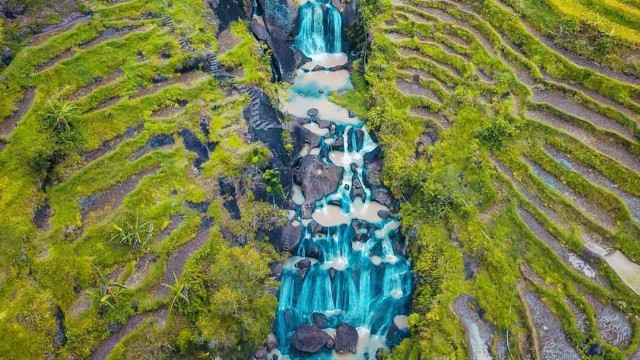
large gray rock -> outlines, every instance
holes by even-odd
[[[303,225],[293,226],[293,221],[289,221],[284,228],[279,243],[273,244],[281,251],[292,251],[296,247],[300,240],[303,228]]]
[[[334,350],[340,354],[346,353],[350,353],[357,354],[357,346],[359,338],[357,330],[352,326],[346,323],[342,323],[336,330],[336,335],[335,339]]]
[[[306,156],[303,160],[300,168],[295,171],[295,179],[296,183],[301,184],[302,191],[307,202],[312,202],[332,193],[335,192],[342,178],[343,169],[332,164],[321,163],[316,156]]]
[[[294,349],[300,352],[312,354],[318,352],[329,344],[333,339],[327,333],[315,326],[307,325],[301,325],[295,332],[292,339],[292,344]]]

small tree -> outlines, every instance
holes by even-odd
[[[280,196],[283,192],[283,188],[281,182],[280,171],[276,169],[268,169],[263,173],[262,177],[265,182],[267,186],[267,194],[274,196]]]

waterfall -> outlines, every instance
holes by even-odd
[[[351,357],[347,354],[340,355],[339,359],[364,359],[366,354],[373,356],[378,348],[394,345],[408,334],[406,327],[393,326],[397,317],[405,318],[409,311],[412,283],[409,260],[399,251],[396,241],[400,236],[400,219],[379,214],[388,214],[388,207],[376,201],[375,189],[370,189],[367,166],[372,154],[378,147],[361,120],[348,111],[329,100],[329,93],[344,91],[353,88],[347,70],[329,70],[347,64],[347,55],[342,53],[342,23],[340,11],[327,0],[308,0],[299,6],[298,34],[295,39],[296,46],[313,60],[298,70],[283,110],[299,118],[309,117],[305,129],[321,135],[318,146],[301,152],[300,156],[315,157],[318,163],[341,168],[342,175],[334,192],[319,198],[309,199],[301,183],[294,191],[295,221],[302,228],[300,241],[283,267],[279,300],[274,328],[278,341],[277,355],[285,359],[327,360],[337,358],[337,354],[326,347],[311,355],[298,353],[291,342],[299,326],[312,324],[314,317],[324,317],[324,330],[333,337],[338,326],[345,323],[357,329],[359,337],[357,353]],[[311,217],[304,218],[300,205],[309,201],[314,202]],[[332,124],[330,129],[320,128],[319,119]],[[307,111],[313,108],[318,115],[309,116]],[[333,146],[340,141],[342,146]]]
[[[325,3],[318,0],[311,0],[300,6],[299,15],[299,27],[295,42],[296,46],[306,55],[310,57],[321,54],[330,53],[340,53],[342,50],[342,21],[340,12],[333,6],[329,2]]]

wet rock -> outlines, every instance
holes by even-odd
[[[355,118],[356,116],[354,112],[350,110],[348,110],[348,114],[349,118]]]
[[[266,40],[268,35],[266,27],[262,24],[256,19],[253,19],[250,24],[251,31],[252,31],[255,36],[258,40],[264,41]]]
[[[208,0],[209,5],[215,13],[219,22],[218,30],[221,32],[229,28],[229,27],[232,22],[244,19],[243,0]]]
[[[312,354],[317,352],[324,348],[332,338],[327,333],[315,326],[305,325],[301,325],[295,332],[292,339],[292,345],[294,349],[300,352]]]
[[[465,272],[465,280],[469,280],[475,277],[477,271],[479,266],[479,260],[470,256],[465,254],[463,258],[463,264]]]
[[[313,72],[318,71],[324,71],[325,69],[324,67],[318,64],[318,65],[315,66],[312,70]]]
[[[327,319],[326,315],[322,313],[314,312],[312,315],[312,321],[313,325],[319,327],[317,328],[323,329],[327,327]]]
[[[298,272],[301,278],[304,278],[307,272],[311,265],[311,261],[306,258],[299,261],[295,264],[295,266],[298,270]]]
[[[601,345],[597,344],[592,344],[589,348],[586,353],[586,355],[591,356],[600,356],[604,355],[604,351]]]
[[[259,349],[259,350],[255,352],[254,357],[255,360],[267,360],[269,355],[266,349],[262,348],[264,349]]]
[[[272,262],[274,263],[270,263],[269,266],[271,272],[271,276],[275,278],[276,279],[280,279],[282,272],[283,267],[282,263],[278,262]]]
[[[241,219],[241,211],[239,207],[235,198],[231,198],[223,202],[223,206],[227,211],[232,219],[239,220]]]
[[[300,168],[295,171],[294,176],[295,182],[300,185],[307,204],[312,203],[316,200],[321,198],[336,191],[341,181],[343,169],[332,164],[325,164],[320,162],[316,156],[306,156],[303,160]]]
[[[275,335],[276,334],[271,333],[267,336],[266,347],[269,352],[277,348],[277,339]]]
[[[185,146],[188,150],[197,154],[197,156],[194,162],[194,166],[198,169],[200,169],[202,164],[208,160],[211,152],[214,150],[217,145],[217,142],[204,142],[200,141],[192,131],[188,129],[182,129],[177,132],[182,138]]]
[[[389,211],[385,210],[379,210],[377,213],[378,216],[383,219],[387,219],[387,218],[391,217],[391,213]]]
[[[382,348],[378,348],[376,352],[375,359],[378,360],[382,360],[383,358],[384,349]]]
[[[269,35],[267,39],[267,43],[272,50],[274,67],[280,79],[289,82],[293,81],[295,71],[300,65],[309,60],[304,55],[292,47],[292,41],[297,23],[298,9],[297,1],[293,0],[259,0],[263,12],[265,24]]]
[[[333,150],[342,151],[344,150],[344,138],[342,137],[340,137],[334,141],[332,145],[331,143],[331,147]]]
[[[359,338],[357,330],[352,326],[346,323],[343,323],[336,329],[335,344],[334,350],[340,354],[348,353],[349,352],[355,354],[357,353],[357,346]]]
[[[292,251],[296,247],[300,240],[303,228],[304,227],[300,225],[296,226],[293,225],[293,221],[289,221],[285,226],[280,237],[280,241],[276,241],[274,245],[277,249],[284,252],[288,251]]]
[[[263,91],[256,87],[249,87],[244,89],[244,92],[248,93],[250,98],[250,104],[243,110],[243,116],[249,127],[249,132],[253,140],[261,141],[270,149],[273,156],[271,160],[274,167],[279,167],[283,165],[286,154],[282,134],[282,126],[281,115],[274,107],[270,99]]]
[[[307,111],[307,115],[311,117],[315,117],[318,116],[319,112],[318,109],[314,108],[312,108]]]
[[[56,311],[55,318],[57,331],[54,335],[53,342],[54,347],[58,348],[64,346],[67,342],[66,330],[64,324],[64,313],[60,307],[56,306]]]

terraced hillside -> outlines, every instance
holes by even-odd
[[[290,349],[289,358],[333,356],[360,359],[640,359],[640,32],[638,0],[357,0],[313,0],[307,20],[332,16],[332,47],[349,54],[310,60],[294,48],[297,40],[325,41],[317,23],[305,22],[306,34],[297,34],[296,11],[307,1],[269,0],[96,0],[49,3],[34,0],[24,14],[15,14],[17,1],[0,1],[0,51],[6,48],[0,80],[0,359],[158,359],[171,358],[276,359]],[[319,216],[340,217],[346,251],[362,250],[373,232],[385,238],[385,252],[403,254],[404,293],[392,284],[399,276],[365,281],[356,261],[323,259],[315,243],[332,244],[327,225],[319,225],[314,210],[332,207]],[[385,298],[412,302],[410,316],[364,313],[389,334],[369,334],[370,329],[337,323],[340,312],[330,282],[345,277],[353,295],[362,282]],[[352,199],[376,220],[365,227],[356,215],[344,215]],[[321,117],[338,108],[336,117],[359,123],[354,130]],[[399,258],[371,256],[367,270]]]
[[[599,355],[605,358],[636,358],[638,352],[638,295],[640,291],[640,215],[638,207],[640,200],[640,81],[636,70],[624,72],[605,63],[578,56],[569,45],[545,34],[540,14],[534,14],[532,1],[461,1],[396,0],[367,3],[363,11],[372,42],[359,90],[343,100],[366,99],[370,123],[377,131],[386,153],[385,181],[400,200],[404,231],[408,236],[417,279],[414,312],[409,321],[413,336],[395,351],[396,358],[503,358],[580,359]],[[627,21],[628,36],[615,37],[628,51],[637,52],[638,27]],[[557,18],[591,27],[554,10],[555,1],[547,1],[545,10]],[[576,2],[601,6],[627,6],[637,11],[637,4],[605,1]],[[625,67],[637,69],[638,58],[627,58]]]
[[[198,353],[252,353],[270,330],[275,311],[276,297],[264,291],[273,287],[268,264],[279,256],[258,242],[283,216],[272,203],[276,193],[267,189],[263,174],[270,169],[269,153],[264,146],[252,141],[242,112],[259,92],[259,85],[269,92],[269,64],[245,23],[219,20],[205,1],[90,1],[91,16],[40,37],[24,48],[1,74],[0,99],[0,210],[2,214],[0,272],[0,359],[65,358],[149,358],[194,356]],[[221,340],[216,344],[203,343],[203,334]],[[234,302],[233,314],[221,304],[222,300]],[[233,249],[234,241],[247,246]]]

